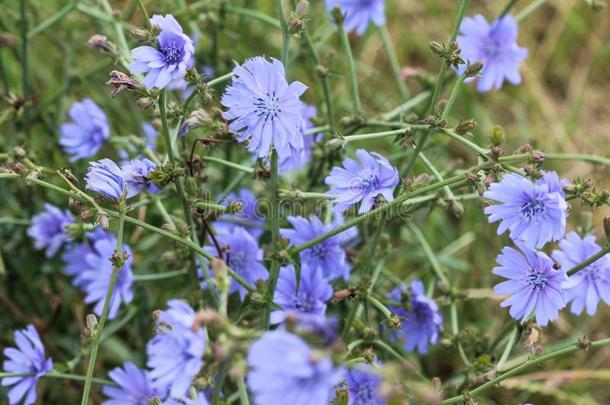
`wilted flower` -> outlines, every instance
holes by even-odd
[[[61,124],[60,129],[61,135],[60,140],[60,144],[65,152],[71,155],[69,160],[72,162],[81,159],[92,157],[98,152],[102,145],[110,137],[110,129],[106,115],[92,100],[87,98],[80,102],[75,102],[72,106],[69,113],[72,122],[65,123]]]
[[[149,374],[154,388],[160,390],[168,389],[170,397],[180,399],[184,398],[194,378],[199,372],[203,364],[203,355],[206,345],[205,330],[201,328],[194,330],[195,311],[186,303],[180,300],[172,300],[167,303],[169,308],[161,313],[158,319],[160,332],[148,342],[147,347],[148,360],[147,365],[151,370]],[[170,330],[163,330],[168,326]]]
[[[91,190],[95,191],[107,198],[115,200],[119,200],[127,195],[127,185],[125,179],[124,173],[111,159],[105,158],[98,161],[89,162],[91,163],[85,178],[86,182],[85,188]]]
[[[332,296],[333,291],[330,284],[323,274],[321,268],[310,269],[305,265],[300,268],[300,278],[298,283],[296,272],[294,265],[288,265],[280,268],[279,276],[273,300],[283,310],[276,310],[271,313],[271,323],[281,323],[287,315],[296,313],[301,316],[313,315],[314,316],[323,316],[326,311],[326,304]]]
[[[11,387],[8,393],[8,401],[10,405],[18,404],[23,399],[23,405],[33,405],[36,401],[36,385],[39,378],[48,373],[53,369],[53,364],[52,359],[45,359],[45,350],[38,333],[33,325],[28,325],[25,329],[14,332],[14,337],[17,348],[9,347],[5,348],[3,352],[7,359],[3,364],[3,372],[7,373],[24,374],[33,374],[31,375],[22,375],[2,378],[0,385],[6,387]]]
[[[123,368],[117,367],[110,371],[107,375],[119,386],[104,386],[102,391],[109,399],[103,402],[102,405],[124,405],[128,404],[135,405],[148,405],[150,397],[157,396],[163,396],[156,390],[152,388],[152,382],[147,372],[139,368],[131,362],[126,362],[123,366]]]
[[[344,25],[347,32],[355,31],[357,35],[363,35],[371,22],[378,26],[383,26],[386,22],[384,7],[385,0],[326,0],[326,9],[329,11],[338,6],[345,14],[345,18]]]
[[[302,118],[301,113],[303,104],[299,98],[308,87],[297,81],[287,84],[284,67],[280,61],[273,59],[269,62],[263,57],[256,57],[246,60],[243,65],[234,67],[234,74],[232,83],[227,89],[221,100],[222,105],[229,109],[224,114],[225,119],[230,120],[229,129],[236,134],[238,142],[248,142],[248,150],[260,158],[269,157],[272,146],[277,152],[280,160],[292,155],[293,151],[302,149],[304,145],[302,130]]]
[[[553,262],[545,253],[533,250],[521,245],[521,252],[511,247],[505,247],[495,261],[500,265],[492,270],[493,274],[501,276],[509,280],[500,283],[493,288],[495,293],[505,295],[512,295],[501,303],[502,307],[510,306],[510,317],[523,322],[535,311],[536,321],[540,326],[546,326],[548,322],[556,319],[560,310],[566,305],[566,294],[562,287],[562,283],[567,280],[564,270],[554,270]]]
[[[124,174],[124,178],[127,189],[127,193],[126,198],[130,198],[144,191],[147,191],[154,194],[160,191],[158,187],[150,181],[149,174],[158,166],[150,160],[146,158],[141,158],[132,160],[128,163],[122,166],[122,170]]]
[[[394,289],[389,295],[389,298],[396,303],[404,304],[400,306],[388,306],[400,319],[400,330],[395,333],[396,337],[404,341],[404,349],[408,351],[413,351],[416,349],[421,354],[427,354],[429,344],[438,344],[440,333],[443,328],[443,319],[441,314],[435,301],[426,297],[423,284],[420,280],[413,280],[409,288],[403,285]],[[409,300],[404,302],[403,294],[408,294]]]
[[[610,255],[606,255],[568,277],[568,280],[562,283],[562,288],[566,290],[567,302],[571,302],[571,312],[580,315],[586,307],[587,315],[595,315],[600,299],[610,306]],[[588,235],[582,238],[575,232],[570,232],[559,244],[560,250],[554,250],[551,257],[560,264],[563,271],[567,271],[588,259],[600,251],[601,247],[597,244],[593,235]]]
[[[247,376],[247,384],[254,397],[255,403],[267,405],[286,404],[297,405],[326,404],[331,398],[335,386],[341,378],[342,370],[334,366],[330,358],[314,356],[312,350],[302,338],[281,329],[264,333],[249,349],[247,360],[250,370]]]
[[[331,187],[327,194],[334,197],[333,203],[338,211],[342,212],[360,202],[359,214],[370,211],[373,206],[378,195],[382,195],[388,201],[394,201],[393,191],[400,181],[396,168],[392,166],[386,158],[376,153],[370,153],[360,148],[356,153],[360,163],[350,158],[346,158],[343,162],[343,167],[334,167],[324,182]]]
[[[120,71],[114,70],[110,72],[110,79],[105,83],[113,86],[112,93],[112,97],[116,97],[121,92],[124,90],[128,90],[133,91],[142,88],[141,84],[137,80],[130,76]]]
[[[508,230],[511,238],[515,241],[520,241],[530,248],[540,248],[550,241],[563,239],[566,227],[567,205],[562,188],[563,183],[554,172],[548,172],[534,184],[521,175],[512,173],[507,175],[498,183],[491,184],[488,191],[484,193],[484,197],[493,200],[502,202],[503,204],[489,206],[485,208],[485,213],[489,215],[489,223],[501,221],[497,231],[498,236]]]
[[[477,15],[473,18],[465,17],[460,27],[461,35],[456,38],[461,50],[461,57],[473,63],[482,62],[484,66],[477,81],[477,89],[482,92],[501,88],[505,79],[515,85],[521,83],[521,76],[519,72],[519,65],[527,56],[527,49],[517,46],[518,28],[517,22],[511,15],[505,15],[501,20],[497,20],[490,26],[482,15]],[[462,75],[466,69],[466,65],[460,65],[457,72]]]
[[[194,54],[193,41],[184,33],[182,28],[172,15],[161,16],[155,15],[149,20],[152,26],[160,28],[161,31],[157,38],[157,47],[143,46],[134,49],[130,52],[134,61],[128,66],[132,74],[146,73],[143,83],[148,90],[154,87],[162,89],[172,82],[183,78]]]
[[[58,207],[45,202],[43,211],[32,217],[32,225],[28,228],[27,233],[34,241],[34,245],[36,249],[46,249],[45,254],[47,258],[54,256],[64,243],[72,240],[68,233],[67,226],[74,223],[73,218],[69,211],[61,211]]]
[[[324,276],[330,280],[338,278],[348,279],[351,268],[342,245],[345,237],[338,234],[322,241],[307,249],[300,252],[301,262],[312,270],[321,269]],[[297,246],[305,243],[315,238],[335,229],[334,224],[324,224],[317,216],[311,216],[308,220],[302,217],[288,216],[288,222],[292,225],[293,229],[280,229],[280,235],[284,238],[290,240],[291,246]]]
[[[223,250],[223,258],[229,267],[247,281],[250,285],[254,286],[257,280],[267,280],[268,276],[268,272],[262,262],[263,258],[263,252],[260,248],[256,240],[242,227],[236,227],[230,230],[220,229],[216,237]],[[232,280],[229,290],[229,293],[238,292],[241,300],[243,300],[247,294],[247,289],[234,280]],[[214,246],[206,246],[204,249],[213,255],[219,254]]]

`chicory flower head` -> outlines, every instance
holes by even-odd
[[[301,317],[309,315],[318,316],[323,316],[326,311],[326,303],[332,297],[333,291],[329,281],[324,277],[321,268],[310,269],[303,265],[300,270],[300,279],[298,284],[294,265],[290,264],[280,268],[279,276],[276,289],[274,294],[273,301],[280,306],[283,310],[276,310],[271,313],[271,324],[282,323],[287,315],[294,314]]]
[[[263,405],[282,405],[286,404],[297,405],[324,404],[328,403],[334,391],[334,387],[340,380],[342,373],[342,369],[335,367],[330,358],[315,356],[312,350],[304,340],[298,336],[282,330],[276,330],[265,333],[253,343],[248,352],[247,361],[250,370],[247,375],[247,384],[254,397],[254,402]]]
[[[148,342],[147,349],[149,374],[152,381],[153,388],[162,392],[167,391],[170,397],[180,399],[185,398],[193,380],[200,370],[203,364],[203,356],[206,344],[204,328],[194,329],[195,312],[186,302],[179,300],[170,300],[168,304],[168,309],[161,312],[158,318],[158,325],[159,333]]]
[[[53,364],[52,359],[45,359],[45,350],[38,333],[33,325],[28,325],[25,329],[14,332],[14,337],[17,348],[9,347],[4,349],[3,354],[8,358],[3,363],[3,372],[19,374],[34,374],[21,376],[5,377],[1,379],[0,385],[6,387],[11,387],[8,393],[8,403],[11,405],[17,404],[23,400],[23,405],[33,405],[36,401],[36,385],[39,378],[48,373],[53,369]]]
[[[108,158],[105,158],[98,161],[91,162],[85,178],[86,184],[85,188],[97,192],[107,198],[117,201],[127,196],[127,185],[125,179],[125,174],[117,164]]]
[[[133,60],[129,67],[132,74],[146,73],[143,83],[147,89],[155,88],[164,89],[173,81],[182,79],[190,65],[194,52],[193,42],[184,32],[180,25],[172,15],[154,15],[150,20],[151,26],[158,27],[161,31],[157,38],[156,47],[148,46],[142,46],[134,49],[130,52]]]
[[[456,40],[461,49],[462,58],[472,63],[481,61],[484,65],[477,80],[477,89],[481,92],[485,92],[502,87],[504,80],[516,85],[521,83],[521,76],[519,72],[519,65],[527,56],[527,49],[518,46],[517,42],[518,32],[518,24],[514,17],[507,15],[489,25],[483,16],[477,14],[474,18],[465,17],[460,27],[461,34]],[[466,68],[464,64],[459,66],[458,73],[463,74]]]
[[[99,106],[90,99],[87,98],[80,102],[75,102],[72,106],[69,113],[72,122],[63,123],[60,127],[61,136],[60,139],[60,144],[65,152],[71,155],[69,160],[72,162],[94,156],[99,150],[103,144],[110,137],[110,127],[106,116]]]
[[[540,248],[550,241],[561,240],[565,233],[567,213],[567,205],[562,187],[567,182],[560,180],[555,172],[546,172],[542,178],[533,183],[523,176],[512,173],[505,176],[500,182],[491,184],[488,191],[484,193],[483,197],[503,203],[486,207],[485,212],[489,217],[489,223],[500,221],[497,233],[501,234],[508,230],[511,238],[516,242],[521,242],[531,249]]]
[[[156,164],[147,158],[133,159],[128,163],[124,164],[121,169],[123,172],[125,182],[127,189],[126,198],[130,198],[144,191],[148,191],[154,194],[160,191],[158,187],[150,181],[149,177],[151,172],[157,168]]]
[[[338,5],[345,14],[344,28],[348,32],[355,31],[358,36],[363,35],[371,22],[378,26],[383,26],[386,22],[384,7],[385,0],[326,0],[326,8],[329,12]]]
[[[276,150],[280,161],[285,158],[291,156],[295,150],[300,150],[304,147],[301,112],[303,107],[300,97],[308,87],[297,81],[287,84],[284,67],[281,62],[275,59],[268,60],[260,56],[245,60],[245,64],[234,67],[234,74],[232,83],[227,89],[221,100],[222,105],[228,109],[224,114],[225,118],[230,121],[229,128],[235,134],[239,142],[248,142],[248,150],[260,158],[268,158],[272,147]]]
[[[347,385],[349,393],[348,401],[348,405],[383,405],[387,404],[387,400],[382,397],[380,390],[383,379],[380,375],[374,373],[371,366],[367,364],[362,364],[357,367],[346,371],[345,382]]]
[[[567,302],[571,302],[571,312],[580,315],[586,307],[587,315],[595,315],[600,299],[610,306],[610,255],[606,255],[575,273],[569,276],[568,280],[562,283],[562,288],[566,290]],[[600,251],[601,247],[597,244],[593,235],[588,235],[582,238],[576,232],[570,232],[559,244],[560,250],[554,250],[551,257],[562,266],[563,271],[567,271],[573,267],[583,262]]]
[[[440,333],[443,328],[443,319],[436,302],[425,295],[423,283],[419,280],[415,280],[411,282],[410,289],[403,285],[394,289],[388,296],[393,302],[405,304],[398,306],[388,306],[400,319],[401,324],[400,329],[394,336],[398,338],[404,340],[404,349],[408,351],[412,351],[416,349],[421,354],[427,354],[429,344],[438,344]]]
[[[34,245],[36,249],[45,249],[45,256],[48,258],[53,257],[65,242],[72,241],[68,233],[67,226],[74,223],[73,217],[68,210],[62,211],[57,207],[45,202],[43,211],[32,217],[32,225],[27,229],[27,233],[34,241]]]
[[[101,404],[104,405],[123,405],[127,404],[134,405],[148,405],[150,397],[157,396],[162,397],[164,396],[152,387],[152,382],[147,372],[139,368],[134,364],[130,362],[126,362],[122,367],[116,367],[108,373],[109,377],[119,386],[111,386],[107,385],[103,387],[102,392],[109,398]]]
[[[370,153],[360,148],[356,153],[360,163],[350,158],[344,159],[342,167],[334,167],[324,181],[331,189],[326,193],[334,197],[333,203],[338,212],[342,212],[354,205],[360,203],[359,213],[362,214],[371,210],[378,195],[382,195],[388,201],[394,201],[393,192],[399,182],[399,177],[396,168],[392,166],[386,158],[376,153]]]
[[[324,276],[330,280],[340,278],[347,279],[351,268],[342,245],[344,241],[344,237],[339,234],[326,239],[318,243],[311,247],[300,252],[301,263],[308,267],[311,270],[321,269]],[[312,216],[308,219],[302,217],[292,216],[288,216],[288,222],[292,225],[293,229],[281,229],[280,234],[282,237],[289,240],[291,246],[297,246],[305,243],[334,229],[336,227],[332,224],[324,224],[317,216]]]
[[[536,322],[541,326],[546,326],[548,322],[556,319],[560,310],[566,305],[566,294],[562,286],[567,279],[564,270],[555,270],[553,261],[545,253],[529,249],[523,245],[519,245],[520,251],[506,246],[496,260],[499,265],[491,273],[509,279],[496,285],[493,290],[498,294],[511,296],[501,303],[502,307],[510,306],[509,314],[513,319],[524,321],[535,311]]]
[[[257,280],[267,280],[268,276],[268,272],[262,262],[263,258],[263,252],[260,248],[256,240],[242,227],[236,227],[230,230],[226,230],[220,229],[216,237],[223,250],[223,258],[229,267],[246,280],[250,285],[254,286]],[[229,289],[229,293],[238,292],[241,300],[243,300],[248,292],[245,287],[232,280]],[[204,249],[214,256],[218,254],[217,249],[212,246],[206,246]]]

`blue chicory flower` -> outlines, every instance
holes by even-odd
[[[142,128],[142,132],[144,136],[146,146],[153,150],[153,151],[157,149],[157,140],[159,133],[155,127],[149,123],[143,123],[141,127]]]
[[[296,405],[327,404],[334,392],[334,387],[340,380],[343,370],[334,366],[330,358],[326,357],[313,357],[312,350],[302,338],[282,330],[275,330],[264,334],[252,344],[248,353],[247,360],[250,370],[247,375],[247,384],[254,397],[254,402],[263,405],[282,405],[287,404]]]
[[[610,306],[610,255],[606,255],[568,277],[568,280],[562,283],[562,288],[566,290],[567,302],[571,302],[571,312],[580,315],[586,307],[587,315],[595,315],[600,299]],[[560,250],[554,250],[551,257],[561,265],[562,270],[567,271],[588,259],[600,251],[601,247],[597,244],[593,235],[588,235],[582,238],[576,232],[570,232],[559,244]]]
[[[32,224],[27,230],[27,235],[34,240],[34,245],[36,249],[45,249],[45,256],[48,258],[53,257],[65,242],[72,241],[68,233],[67,226],[74,223],[73,217],[68,210],[62,211],[57,207],[45,202],[43,211],[32,217]]]
[[[351,268],[342,245],[344,238],[339,234],[322,241],[307,249],[300,252],[301,263],[312,270],[321,269],[324,276],[330,280],[340,278],[347,279]],[[302,217],[288,216],[288,222],[292,225],[293,229],[281,229],[280,234],[282,237],[289,240],[291,246],[299,246],[336,228],[333,224],[324,224],[317,216],[312,216],[308,219]]]
[[[180,25],[172,15],[161,16],[155,14],[150,20],[152,26],[159,27],[161,31],[157,38],[157,47],[143,46],[134,49],[130,52],[134,61],[128,66],[132,74],[146,73],[143,83],[147,89],[155,88],[164,89],[173,81],[182,79],[190,66],[194,51],[193,42],[184,32]]]
[[[355,31],[358,36],[363,35],[371,22],[378,26],[384,26],[386,22],[386,18],[385,14],[384,5],[385,0],[326,0],[326,8],[329,12],[338,5],[345,14],[344,28],[348,32]]]
[[[36,386],[39,378],[48,373],[53,369],[53,364],[52,359],[45,359],[45,350],[38,333],[33,325],[28,325],[25,329],[14,332],[14,337],[17,348],[9,347],[4,349],[3,354],[8,358],[3,363],[3,372],[19,374],[33,374],[33,375],[5,377],[1,379],[0,385],[4,387],[11,387],[8,393],[8,403],[11,405],[17,404],[23,400],[23,405],[33,405],[36,401]]]
[[[248,189],[242,187],[237,194],[233,193],[227,194],[225,198],[220,201],[221,204],[226,206],[229,201],[241,203],[243,207],[240,212],[233,214],[222,214],[214,225],[219,229],[230,231],[237,227],[242,227],[251,235],[256,239],[260,237],[264,231],[264,216],[260,209],[257,199],[254,193]]]
[[[304,103],[301,110],[302,122],[302,130],[304,134],[304,143],[302,148],[293,150],[290,156],[288,156],[280,160],[279,165],[279,173],[283,174],[299,170],[306,166],[311,161],[313,153],[313,146],[315,142],[316,134],[305,134],[306,131],[314,127],[312,120],[317,114],[317,110],[316,107]]]
[[[60,144],[65,152],[71,155],[69,160],[73,162],[78,160],[92,157],[98,152],[105,141],[109,139],[110,133],[109,123],[105,114],[95,102],[88,98],[79,102],[75,102],[72,106],[69,113],[72,122],[63,123],[60,127],[61,136],[60,139]]]
[[[267,280],[268,276],[268,272],[263,264],[263,252],[260,248],[256,240],[242,227],[236,227],[230,230],[226,230],[220,229],[216,236],[218,242],[223,250],[223,258],[229,267],[247,281],[250,285],[254,286],[257,280]],[[232,280],[229,289],[229,293],[238,292],[241,300],[243,300],[248,292],[245,288],[234,280]],[[206,246],[204,249],[214,256],[218,254],[217,249],[213,246]]]
[[[123,405],[127,404],[134,405],[148,405],[150,397],[157,396],[162,397],[164,396],[152,387],[152,381],[146,371],[139,368],[134,364],[130,362],[126,362],[122,367],[117,367],[110,371],[108,375],[119,386],[114,386],[104,385],[102,392],[109,398],[101,404],[104,405]]]
[[[62,257],[65,265],[64,272],[73,278],[73,285],[81,289],[85,294],[85,303],[90,304],[95,303],[94,310],[95,315],[101,316],[103,306],[113,270],[113,265],[110,259],[115,252],[117,241],[115,236],[111,233],[100,229],[87,233],[87,241],[81,244],[71,246]],[[128,255],[123,267],[119,272],[113,294],[111,298],[108,319],[115,319],[121,303],[129,304],[133,298],[132,286],[133,282],[133,275],[131,270],[132,260],[132,254],[129,246],[123,244],[123,251]]]
[[[247,142],[248,150],[260,158],[269,158],[271,147],[276,150],[280,161],[292,155],[293,151],[302,149],[304,145],[301,113],[303,106],[300,97],[308,87],[297,81],[287,84],[284,67],[280,61],[273,59],[269,62],[263,57],[256,57],[246,60],[243,65],[234,67],[232,84],[228,87],[221,100],[222,105],[228,109],[224,114],[225,118],[230,121],[229,128],[235,134],[239,143]]]
[[[489,25],[483,16],[477,14],[474,18],[465,17],[460,27],[461,34],[456,40],[461,49],[462,58],[472,63],[481,61],[484,65],[477,80],[477,91],[484,92],[501,88],[505,79],[515,85],[521,83],[521,76],[519,72],[519,65],[527,56],[527,49],[518,46],[517,42],[518,34],[518,24],[514,17],[507,15]],[[459,75],[465,72],[466,66],[462,64],[458,70]]]
[[[157,322],[159,333],[150,340],[147,345],[147,351],[148,359],[147,366],[150,370],[149,374],[152,381],[153,388],[162,391],[168,390],[169,397],[177,399],[185,398],[193,380],[199,372],[203,364],[203,356],[206,344],[204,328],[194,328],[196,312],[185,302],[180,300],[169,300],[168,309],[160,313]]]
[[[141,158],[132,160],[122,166],[123,175],[127,189],[126,198],[130,198],[144,191],[147,191],[154,194],[159,192],[160,190],[157,186],[150,181],[149,176],[152,171],[156,169],[156,164],[147,158]]]
[[[383,405],[387,404],[387,400],[382,396],[380,390],[383,379],[380,375],[374,373],[371,366],[367,364],[361,364],[355,368],[351,369],[346,372],[345,381],[347,385],[349,394],[348,399],[348,405]]]
[[[85,178],[86,184],[85,188],[97,192],[107,198],[117,201],[123,198],[127,195],[127,186],[124,173],[115,162],[107,158],[91,162]]]
[[[511,238],[516,242],[521,242],[531,249],[540,248],[550,241],[561,240],[565,234],[566,220],[568,214],[567,205],[561,185],[566,182],[558,180],[558,176],[552,172],[548,172],[535,183],[520,175],[512,173],[505,176],[500,182],[491,184],[488,191],[484,193],[483,197],[504,203],[485,207],[485,213],[489,215],[489,223],[501,221],[497,231],[498,236],[508,230]]]
[[[422,355],[427,353],[429,344],[435,345],[439,342],[440,333],[443,328],[443,319],[436,302],[425,295],[424,286],[420,280],[413,280],[409,288],[403,285],[394,289],[389,295],[389,298],[396,303],[405,304],[398,306],[395,305],[387,307],[391,310],[400,318],[401,325],[399,330],[394,333],[394,337],[404,341],[404,349],[408,351],[413,351],[416,349]],[[407,298],[408,302],[404,302]]]
[[[297,273],[294,265],[290,264],[280,268],[279,276],[276,289],[274,294],[273,301],[283,309],[281,310],[274,310],[271,314],[271,323],[274,324],[283,322],[286,316],[293,314],[301,317],[310,315],[317,316],[323,316],[326,311],[326,303],[332,297],[333,291],[330,284],[323,274],[321,268],[310,269],[304,264],[300,270],[300,278],[297,284]]]
[[[512,318],[525,322],[531,313],[535,311],[536,322],[541,326],[546,326],[548,322],[556,319],[560,310],[566,305],[566,294],[561,285],[567,280],[564,270],[555,270],[553,261],[544,253],[530,249],[523,245],[519,244],[520,251],[506,246],[496,260],[499,265],[491,273],[509,279],[496,285],[493,290],[498,294],[511,296],[501,303],[502,307],[510,306],[509,314]]]
[[[362,214],[371,210],[378,195],[382,195],[388,201],[394,201],[393,192],[399,182],[399,177],[396,168],[392,166],[386,158],[376,153],[370,153],[360,148],[356,153],[360,163],[350,158],[345,159],[342,167],[334,167],[324,182],[331,187],[327,194],[334,197],[333,203],[338,212],[342,212],[355,204],[360,203],[359,213]]]

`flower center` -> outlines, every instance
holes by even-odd
[[[527,282],[535,291],[539,291],[543,289],[547,285],[548,279],[547,275],[543,272],[538,269],[534,269],[532,268],[527,275]]]
[[[275,90],[271,93],[266,93],[264,97],[257,97],[254,102],[255,107],[257,116],[262,117],[266,120],[271,119],[271,120],[275,119],[278,115],[282,111],[279,102],[279,97],[275,94]]]
[[[492,59],[492,60],[499,56],[501,53],[503,48],[502,43],[496,40],[492,39],[491,39],[484,45],[483,50],[483,52],[488,59]]]
[[[179,62],[182,58],[183,52],[183,46],[174,41],[170,41],[162,50],[163,56],[164,54],[164,59],[167,64],[175,64]]]
[[[314,306],[314,303],[312,299],[308,296],[304,294],[299,294],[294,298],[293,303],[294,309],[295,309],[300,312],[305,313],[311,313]]]
[[[359,181],[358,188],[363,191],[368,192],[373,191],[379,189],[380,181],[377,174],[371,171],[364,171],[359,177]]]
[[[522,205],[520,210],[521,216],[531,220],[533,218],[537,218],[545,212],[545,207],[543,202],[537,199],[534,199],[527,202]]]
[[[593,280],[596,280],[600,279],[600,271],[599,267],[596,263],[592,263],[592,264],[584,268],[585,273],[587,277]]]
[[[315,257],[319,259],[323,259],[326,256],[327,252],[326,247],[321,244],[316,244],[310,248],[310,254]]]
[[[353,391],[354,395],[354,404],[369,404],[373,402],[374,398],[374,393],[371,384],[366,383],[362,383]]]
[[[229,255],[229,263],[230,267],[234,269],[236,271],[240,271],[244,269],[247,264],[247,260],[246,256],[243,252],[239,252],[237,253],[233,253]]]

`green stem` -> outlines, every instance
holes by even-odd
[[[566,271],[566,274],[569,276],[574,274],[598,260],[603,257],[610,252],[610,245],[607,245],[602,249],[598,252],[581,263],[577,265]]]
[[[289,41],[290,37],[287,23],[285,13],[283,0],[275,0],[276,11],[279,21],[282,35],[281,56],[281,60],[284,66],[286,73],[286,79],[288,76],[288,61]]]
[[[471,367],[472,365],[465,353],[462,345],[458,338],[459,331],[459,327],[457,309],[457,304],[454,300],[450,307],[450,311],[452,331],[453,336],[457,343],[458,352],[462,361],[466,367]]]
[[[233,162],[231,162],[221,158],[210,156],[204,156],[206,155],[202,156],[202,157],[204,161],[212,162],[220,164],[234,169],[239,170],[245,173],[252,174],[254,173],[254,169],[251,167],[244,166]]]
[[[184,270],[180,270],[170,271],[160,273],[142,274],[137,274],[137,273],[133,275],[135,281],[141,282],[142,281],[154,281],[166,279],[184,275],[188,273],[188,271],[183,269]]]
[[[28,0],[21,0],[20,5],[20,22],[21,44],[21,64],[22,88],[24,103],[22,107],[23,113],[23,122],[25,135],[29,137],[30,113],[31,100],[30,99],[29,73],[28,58],[28,47],[29,43],[28,38],[27,1]]]
[[[238,378],[237,382],[237,386],[241,405],[250,405],[249,397],[243,375],[242,377]]]
[[[519,333],[520,328],[517,326],[515,326],[512,331],[508,342],[506,346],[496,367],[497,372],[502,371],[502,370],[517,340]]]
[[[28,37],[30,39],[44,31],[60,21],[69,13],[77,7],[78,0],[74,0],[68,4],[67,4],[54,15],[37,26],[28,32]]]
[[[509,0],[509,1],[505,7],[502,11],[498,18],[498,20],[502,19],[503,17],[507,15],[517,2],[519,0]]]
[[[51,379],[58,379],[76,381],[87,381],[85,376],[66,373],[63,373],[53,370],[48,373],[41,376],[40,378]],[[14,373],[0,372],[0,378],[16,377],[27,376],[34,376],[34,373]],[[114,381],[98,378],[91,378],[92,383],[113,386],[119,386]]]
[[[99,323],[92,336],[91,348],[85,383],[82,396],[81,405],[87,405],[88,403],[92,380],[95,368],[100,341],[110,308],[110,304],[118,276],[122,268],[118,266],[113,267],[100,318]],[[119,201],[119,220],[117,234],[116,253],[121,255],[123,246],[124,227],[126,215],[126,205],[124,201]]]
[[[431,97],[432,92],[428,91],[424,91],[414,96],[399,106],[392,110],[386,113],[382,116],[383,120],[388,121],[392,120],[405,114],[410,111],[418,105],[424,102]]]
[[[144,4],[143,1],[144,0],[137,0],[137,4],[140,11],[145,21],[145,23],[148,29],[151,29],[152,27],[150,21],[150,19]]]
[[[346,55],[348,66],[350,83],[352,96],[353,108],[353,114],[356,115],[360,112],[361,108],[361,103],[359,93],[358,83],[356,73],[355,63],[353,57],[351,46],[349,40],[348,34],[345,30],[343,23],[338,24],[339,32],[341,39]]]
[[[281,22],[278,20],[262,12],[254,10],[244,8],[226,3],[223,3],[224,10],[230,13],[250,18],[264,23],[273,28],[277,28],[282,29]]]
[[[396,81],[397,83],[399,92],[402,100],[407,100],[410,96],[409,91],[401,74],[400,67],[396,54],[395,47],[392,41],[386,26],[385,24],[379,28],[383,43],[385,49]]]
[[[214,87],[217,85],[229,80],[233,77],[233,72],[231,72],[224,75],[218,77],[207,82],[206,85],[209,88]]]
[[[443,272],[440,265],[434,253],[420,229],[412,222],[407,222],[407,226],[411,232],[419,242],[423,249],[425,254],[428,259],[433,270],[437,278],[445,288],[448,291],[451,287],[449,281]]]
[[[271,194],[270,198],[271,210],[271,264],[269,275],[268,288],[268,297],[273,300],[274,293],[276,288],[279,275],[279,270],[280,264],[277,256],[278,252],[280,217],[280,213],[278,199],[278,193],[279,167],[277,151],[272,150],[271,155],[271,173],[270,190]],[[262,323],[263,329],[267,329],[269,325],[270,312],[271,308],[266,308],[263,314]]]
[[[377,309],[389,320],[392,316],[392,312],[384,305],[378,300],[370,295],[367,295],[366,300],[370,303]]]
[[[452,129],[443,129],[442,132],[450,137],[466,146],[472,150],[476,153],[488,159],[490,159],[488,155],[489,151],[481,147],[475,143],[462,136],[458,134]]]
[[[379,132],[375,133],[359,134],[351,135],[343,137],[345,144],[350,142],[366,140],[374,139],[403,134],[407,128],[419,129],[426,128],[426,125],[405,125],[404,128],[388,131]]]
[[[485,391],[490,388],[494,387],[502,381],[506,379],[519,374],[533,367],[550,360],[568,355],[584,349],[577,342],[568,346],[538,357],[531,359],[512,369],[500,375],[472,390],[467,393],[469,397],[475,396]],[[587,346],[587,350],[610,346],[610,338],[607,338],[591,342],[591,344]],[[446,399],[440,403],[443,405],[461,403],[464,399],[464,395],[460,395]]]
[[[534,0],[523,10],[515,16],[516,22],[520,22],[536,10],[545,3],[545,0]]]

